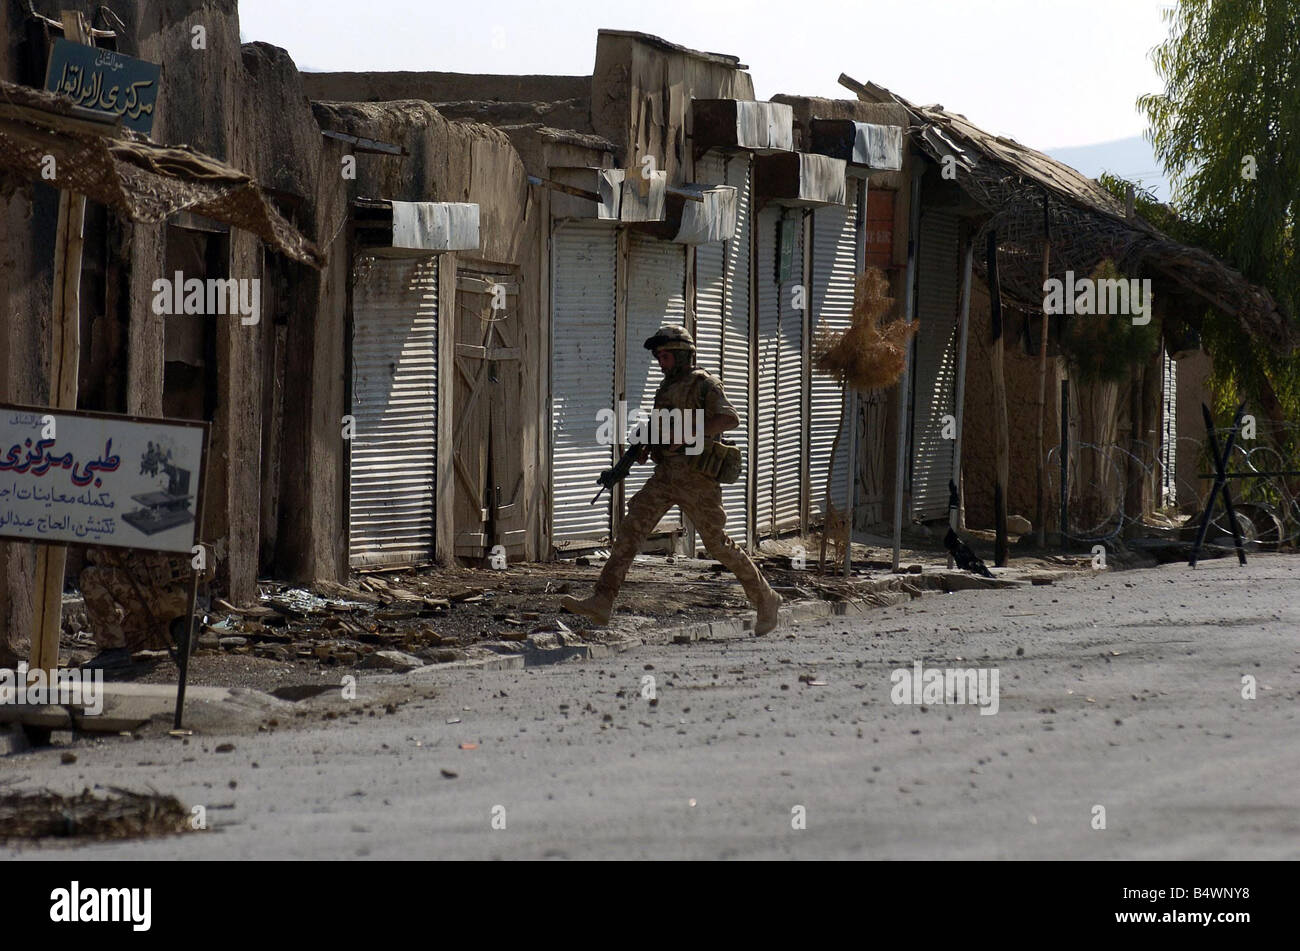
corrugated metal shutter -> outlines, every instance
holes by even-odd
[[[356,422],[356,434],[351,444],[349,561],[351,565],[410,564],[431,560],[434,552],[438,369],[438,259],[421,260],[362,257],[358,262],[353,291],[352,379],[352,413]]]
[[[614,409],[614,359],[616,235],[612,226],[589,222],[566,222],[554,230],[552,249],[552,540],[558,546],[579,540],[608,541],[610,533],[609,493],[598,506],[590,505],[599,473],[613,463],[613,448],[596,443],[598,411]]]
[[[637,409],[652,410],[656,391],[663,378],[662,372],[643,344],[663,323],[686,324],[685,277],[685,246],[634,234],[630,237],[627,273],[626,349],[625,388],[629,426],[633,423]],[[648,480],[654,469],[651,465],[635,466],[623,484],[625,504]],[[681,524],[680,510],[674,507],[660,524],[664,529]]]
[[[1177,502],[1177,475],[1176,470],[1177,448],[1177,364],[1166,351],[1163,355],[1161,468],[1162,505],[1175,506]]]
[[[812,313],[814,339],[819,327],[841,332],[851,325],[857,260],[858,228],[858,202],[862,183],[860,179],[849,178],[849,205],[818,208],[813,214]],[[842,511],[847,509],[850,441],[849,431],[845,429],[833,462],[830,451],[841,428],[845,392],[837,382],[814,370],[811,379],[810,408],[810,514],[824,515],[827,475],[833,464],[831,496],[834,505]]]
[[[726,293],[727,242],[716,242],[695,246],[695,258],[696,319],[694,333],[697,346],[697,364],[717,374],[723,363],[724,342],[723,338],[724,304]],[[726,167],[725,156],[715,151],[711,151],[696,161],[694,181],[704,184],[725,184]]]
[[[801,449],[802,409],[802,332],[803,312],[793,308],[793,286],[802,283],[803,263],[802,213],[788,210],[787,217],[796,222],[794,253],[789,281],[778,283],[778,245],[782,209],[770,206],[758,215],[758,261],[758,429],[756,518],[760,537],[797,525],[799,517],[799,494],[804,470]]]
[[[728,396],[740,419],[740,426],[726,434],[742,450],[744,469],[740,481],[721,487],[728,518],[726,531],[739,546],[748,544],[747,524],[749,468],[754,462],[748,445],[750,368],[750,298],[751,294],[750,265],[750,158],[748,154],[739,154],[727,160],[726,183],[737,187],[737,220],[735,237],[727,243],[726,274],[726,306],[724,318],[724,355],[718,373]]]
[[[950,482],[953,477],[954,439],[943,439],[943,415],[955,415],[955,390],[957,362],[957,314],[959,299],[958,218],[950,213],[926,209],[922,218],[918,265],[919,269],[917,309],[920,322],[916,342],[913,432],[912,519],[919,520],[947,518]]]
[[[751,464],[748,451],[749,319],[749,244],[748,205],[749,157],[743,154],[729,159],[714,150],[697,161],[695,179],[699,183],[736,185],[739,194],[735,237],[729,241],[696,246],[696,318],[697,364],[718,376],[742,423],[725,435],[744,452],[746,468]],[[746,545],[747,473],[737,482],[722,487],[728,534],[738,545]]]

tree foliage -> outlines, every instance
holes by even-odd
[[[1108,314],[1072,317],[1063,323],[1061,350],[1069,363],[1072,377],[1084,383],[1118,382],[1129,378],[1135,368],[1147,362],[1159,348],[1159,325],[1154,321],[1137,325],[1129,314]],[[1092,281],[1113,280],[1128,280],[1128,276],[1120,272],[1112,260],[1104,259],[1090,275]]]
[[[1173,184],[1173,210],[1162,210],[1152,202],[1139,203],[1144,214],[1174,238],[1209,249],[1241,271],[1246,278],[1268,289],[1292,322],[1300,312],[1300,259],[1296,247],[1296,225],[1300,210],[1300,0],[1179,0],[1164,15],[1171,29],[1168,39],[1152,51],[1152,59],[1165,87],[1164,92],[1140,97],[1137,104],[1151,122],[1148,137]],[[1254,398],[1263,383],[1269,384],[1292,419],[1300,419],[1300,356],[1274,353],[1247,340],[1235,320],[1208,313],[1202,324],[1202,339],[1215,360],[1216,394],[1225,405],[1235,399],[1237,389]]]

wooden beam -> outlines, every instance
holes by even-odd
[[[1039,388],[1036,454],[1037,491],[1035,520],[1038,546],[1043,549],[1046,543],[1046,465],[1044,435],[1044,424],[1046,408],[1047,342],[1050,325],[1050,316],[1048,312],[1046,292],[1044,291],[1042,311],[1042,327],[1039,344]],[[1050,231],[1050,196],[1045,190],[1043,194],[1044,210],[1044,234],[1042,272],[1043,286],[1048,281],[1050,272],[1051,238]]]
[[[84,236],[85,197],[63,189],[60,194],[56,235],[51,324],[50,380],[49,405],[56,409],[76,409],[80,344],[80,282]],[[62,611],[62,595],[66,563],[66,545],[38,545],[34,593],[35,597],[34,624],[29,661],[30,669],[57,670]],[[89,38],[84,19],[79,12],[64,11],[62,15],[65,36],[74,42],[87,43]]]
[[[322,136],[341,141],[355,146],[355,151],[363,153],[381,154],[406,157],[410,153],[401,146],[333,130],[322,130]]]
[[[598,204],[602,203],[601,197],[598,193],[537,176],[529,175],[528,180],[529,184],[536,185],[592,201]]]
[[[997,567],[1006,567],[1008,552],[1007,521],[1007,492],[1009,480],[1009,442],[1006,389],[1004,371],[1004,335],[997,258],[997,231],[990,230],[988,234],[986,266],[989,284],[992,333],[993,337],[990,360],[994,401],[994,418],[996,434],[995,528],[996,532],[995,563]]]
[[[842,415],[847,411],[847,424],[849,438],[848,453],[848,476],[846,490],[846,508],[847,538],[844,555],[843,574],[846,578],[852,574],[852,548],[856,517],[857,478],[859,459],[859,449],[857,440],[860,399],[859,390],[845,385],[846,406],[842,410]],[[869,182],[867,177],[849,179],[857,183],[856,232],[854,239],[854,274],[861,274],[865,271],[866,254],[867,211],[869,192]],[[830,505],[828,491],[828,501],[825,507],[825,514],[829,517]],[[824,517],[823,526],[823,539],[826,534]],[[832,453],[832,473],[834,455]]]
[[[962,481],[962,456],[969,322],[974,246],[975,226],[971,224],[964,230],[962,250],[962,278],[959,311],[959,338],[957,362],[955,408],[956,437],[953,452],[953,482],[958,486],[959,500],[956,523],[949,526],[956,532],[964,529],[964,491]],[[953,568],[954,562],[951,553],[949,559],[949,568]]]
[[[892,572],[898,572],[900,568],[904,489],[904,483],[909,442],[907,424],[911,385],[910,372],[915,334],[908,334],[903,371],[898,386],[898,397],[894,494]],[[903,317],[906,324],[911,325],[916,296],[914,292],[917,272],[920,217],[920,197],[921,171],[914,166],[911,173],[908,250]]]

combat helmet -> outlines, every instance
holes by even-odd
[[[658,329],[655,334],[646,340],[644,344],[645,349],[652,351],[659,349],[695,351],[695,342],[691,334],[684,326],[672,324],[665,324]]]

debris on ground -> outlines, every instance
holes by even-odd
[[[107,840],[169,835],[189,831],[191,814],[176,797],[154,793],[138,793],[113,787],[106,795],[96,795],[88,789],[77,795],[65,796],[48,791],[0,795],[0,842],[34,841],[69,838]]]
[[[305,587],[267,580],[260,583],[257,603],[242,606],[214,598],[197,637],[189,682],[217,686],[250,686],[274,692],[291,676],[336,676],[352,670],[398,673],[508,651],[547,650],[619,641],[626,633],[616,630],[618,618],[633,615],[661,623],[720,621],[752,610],[739,583],[711,558],[639,554],[617,602],[614,628],[591,627],[584,619],[559,616],[560,595],[591,590],[610,552],[596,549],[574,559],[512,565],[504,570],[450,566],[374,570],[353,574],[348,583],[322,582]],[[889,548],[853,543],[853,574],[845,577],[837,569],[819,573],[807,553],[817,550],[817,537],[764,539],[753,558],[787,604],[803,600],[858,601],[883,607],[937,588],[955,590],[968,585],[945,582],[946,551],[907,549],[901,573],[893,573]],[[1015,571],[1022,579],[1036,573],[1043,584],[1068,571],[1087,570],[1089,559],[1040,554],[1016,559]],[[94,640],[82,630],[76,596],[65,596],[64,663],[80,660]],[[156,664],[146,671],[132,671],[131,680],[167,681],[175,675],[171,664]]]

